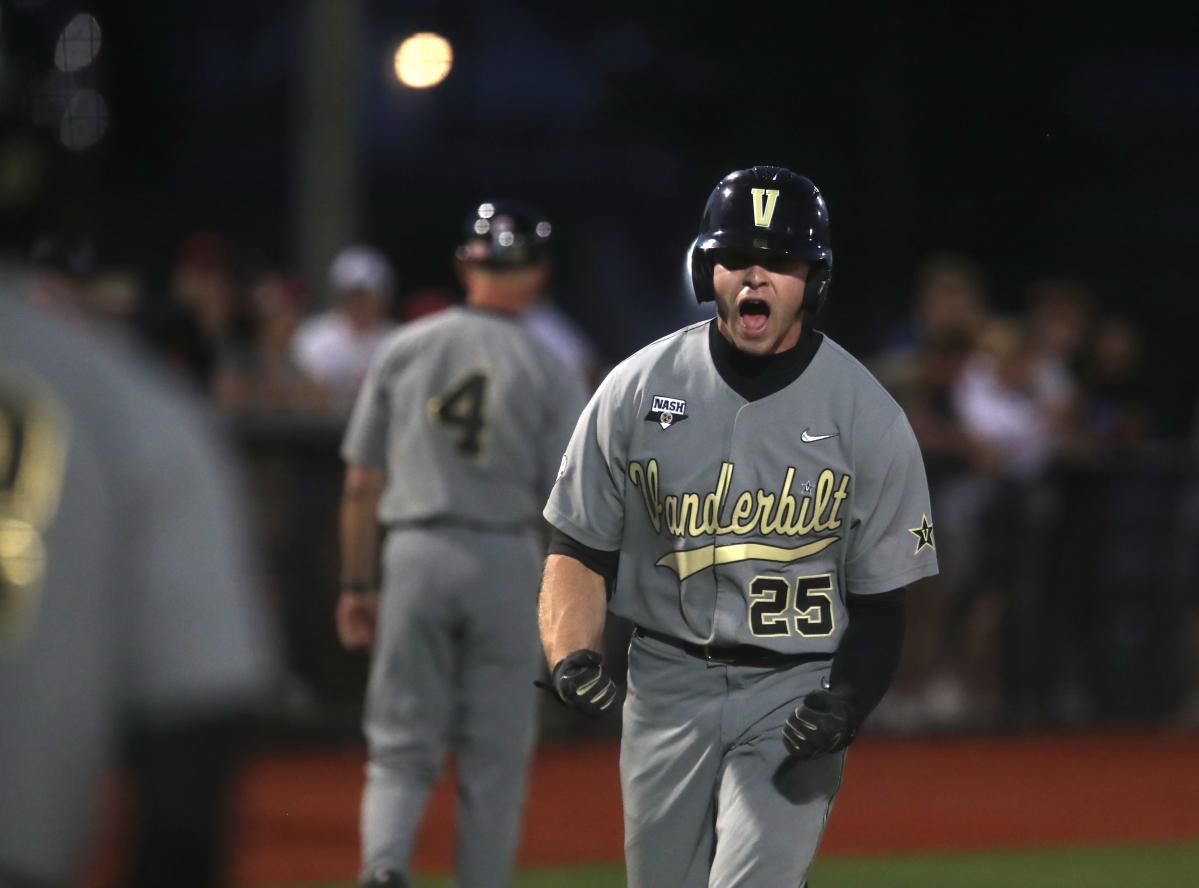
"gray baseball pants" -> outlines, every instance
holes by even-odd
[[[363,721],[370,753],[361,813],[364,878],[384,868],[406,873],[427,797],[448,753],[455,755],[458,789],[455,876],[460,888],[505,888],[510,882],[519,835],[529,762],[536,734],[536,688],[539,663],[536,605],[542,553],[535,533],[489,533],[455,526],[394,530],[388,534],[383,555],[384,585]]]
[[[827,660],[780,668],[736,666],[709,662],[659,640],[635,635],[630,647],[628,696],[624,706],[620,769],[625,817],[625,844],[628,888],[800,888],[815,854],[843,773],[844,752],[807,763],[788,759],[782,738],[783,723],[803,695],[817,689],[830,668]]]

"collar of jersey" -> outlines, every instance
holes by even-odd
[[[518,322],[521,318],[521,313],[502,311],[498,309],[483,307],[468,303],[464,303],[459,306],[463,311],[473,314],[514,322]]]
[[[799,378],[811,362],[823,340],[823,334],[805,326],[797,346],[778,354],[759,356],[749,355],[737,349],[719,331],[715,318],[709,325],[708,343],[711,356],[717,371],[729,387],[748,401],[759,400],[783,389]]]

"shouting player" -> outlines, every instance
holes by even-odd
[[[555,528],[543,584],[539,623],[556,693],[570,706],[592,714],[611,708],[618,695],[599,654],[606,609],[634,622],[620,756],[628,881],[631,888],[803,885],[840,782],[846,746],[887,689],[898,663],[903,633],[905,585],[938,571],[924,466],[909,423],[900,408],[858,361],[812,326],[828,292],[832,263],[826,202],[811,181],[781,167],[759,166],[726,175],[710,195],[692,251],[692,279],[699,302],[715,300],[717,316],[652,343],[610,373],[578,422],[544,515]]]
[[[337,616],[340,639],[348,648],[374,647],[364,722],[370,755],[362,811],[364,885],[402,886],[426,798],[447,752],[455,752],[459,789],[456,884],[469,888],[509,885],[516,850],[527,767],[535,735],[536,597],[541,554],[538,511],[585,398],[582,383],[519,323],[521,313],[537,298],[544,285],[551,227],[538,212],[515,204],[488,201],[471,214],[458,256],[468,304],[408,324],[380,346],[358,397],[343,446],[347,469],[342,515],[343,581]],[[380,559],[377,552],[377,521],[388,529]],[[375,576],[382,561],[381,596]]]

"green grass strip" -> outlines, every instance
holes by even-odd
[[[834,858],[817,861],[810,878],[812,888],[1017,888],[1181,888],[1199,883],[1199,844],[1115,846],[1024,851],[860,858]],[[525,870],[518,874],[513,888],[625,888],[623,867],[580,867],[576,868]],[[430,878],[416,878],[414,888],[452,888],[450,877]],[[356,888],[353,882],[276,886],[272,888]]]

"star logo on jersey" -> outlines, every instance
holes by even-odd
[[[917,542],[914,554],[918,554],[925,548],[929,548],[935,551],[934,532],[934,526],[929,521],[926,514],[922,514],[922,519],[920,527],[907,529],[916,537]]]
[[[685,400],[672,397],[660,396],[653,396],[651,408],[644,418],[647,421],[657,422],[664,431],[687,418],[686,408],[687,404]]]

